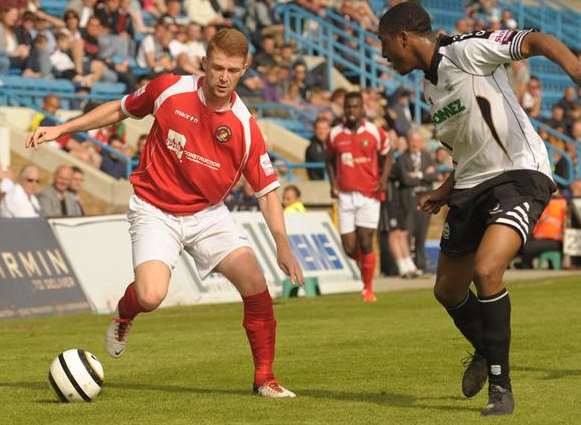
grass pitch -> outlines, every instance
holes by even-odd
[[[581,280],[578,276],[563,279],[523,282],[511,285],[513,312],[512,375],[516,401],[516,412],[511,418],[480,418],[479,411],[486,402],[486,390],[471,400],[462,399],[460,391],[461,359],[469,347],[454,328],[448,316],[434,301],[430,289],[379,294],[379,301],[373,305],[364,305],[357,294],[320,297],[314,300],[300,299],[277,302],[278,338],[277,377],[300,397],[293,400],[267,400],[250,395],[252,370],[250,352],[241,323],[242,306],[238,304],[201,306],[165,309],[139,318],[133,327],[128,350],[122,359],[114,360],[107,357],[102,343],[109,317],[86,315],[0,322],[0,425],[63,424],[260,424],[474,424],[478,423],[539,424],[581,424]],[[102,393],[94,403],[58,404],[49,390],[46,377],[50,363],[58,353],[69,348],[83,348],[96,354],[105,366],[105,384]]]

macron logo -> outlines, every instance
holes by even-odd
[[[199,120],[199,118],[197,116],[189,114],[177,109],[175,109],[174,112],[176,115],[187,120],[191,122],[197,123]]]

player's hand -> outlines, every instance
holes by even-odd
[[[377,186],[376,190],[379,192],[386,192],[388,187],[388,183],[386,179],[380,179]]]
[[[55,140],[63,134],[60,126],[53,126],[51,127],[39,127],[29,135],[26,141],[25,146],[27,148],[32,148],[37,149],[38,145],[46,142]]]
[[[284,273],[289,276],[292,283],[296,285],[297,284],[303,286],[304,282],[304,278],[302,270],[299,264],[293,254],[289,246],[278,248],[277,257],[277,262],[279,266]]]
[[[332,184],[330,188],[330,195],[332,199],[337,199],[339,195],[339,192],[336,186]]]
[[[434,190],[420,195],[418,202],[419,209],[427,213],[436,214],[440,211],[441,207],[445,205],[447,196],[443,192],[438,190]]]

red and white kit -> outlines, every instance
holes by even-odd
[[[203,278],[230,252],[249,243],[239,230],[222,202],[242,175],[246,178],[259,198],[280,186],[267,153],[260,129],[241,99],[234,93],[231,98],[230,107],[222,111],[216,111],[206,106],[201,80],[195,77],[167,74],[156,78],[140,89],[122,99],[121,106],[124,114],[139,119],[151,113],[155,119],[142,154],[139,167],[129,178],[136,192],[130,202],[129,218],[132,239],[134,268],[147,260],[160,260],[173,268],[183,248],[194,257]]]
[[[378,190],[381,173],[379,162],[379,156],[388,154],[390,147],[386,133],[382,129],[371,123],[363,120],[355,132],[341,124],[332,128],[327,145],[327,152],[336,158],[336,178],[339,191],[339,214],[340,234],[346,234],[355,231],[355,226],[376,229],[379,221],[380,211],[380,202],[385,194]]]

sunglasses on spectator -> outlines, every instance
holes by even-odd
[[[30,183],[38,183],[39,181],[39,179],[27,178],[26,177],[26,181]]]

